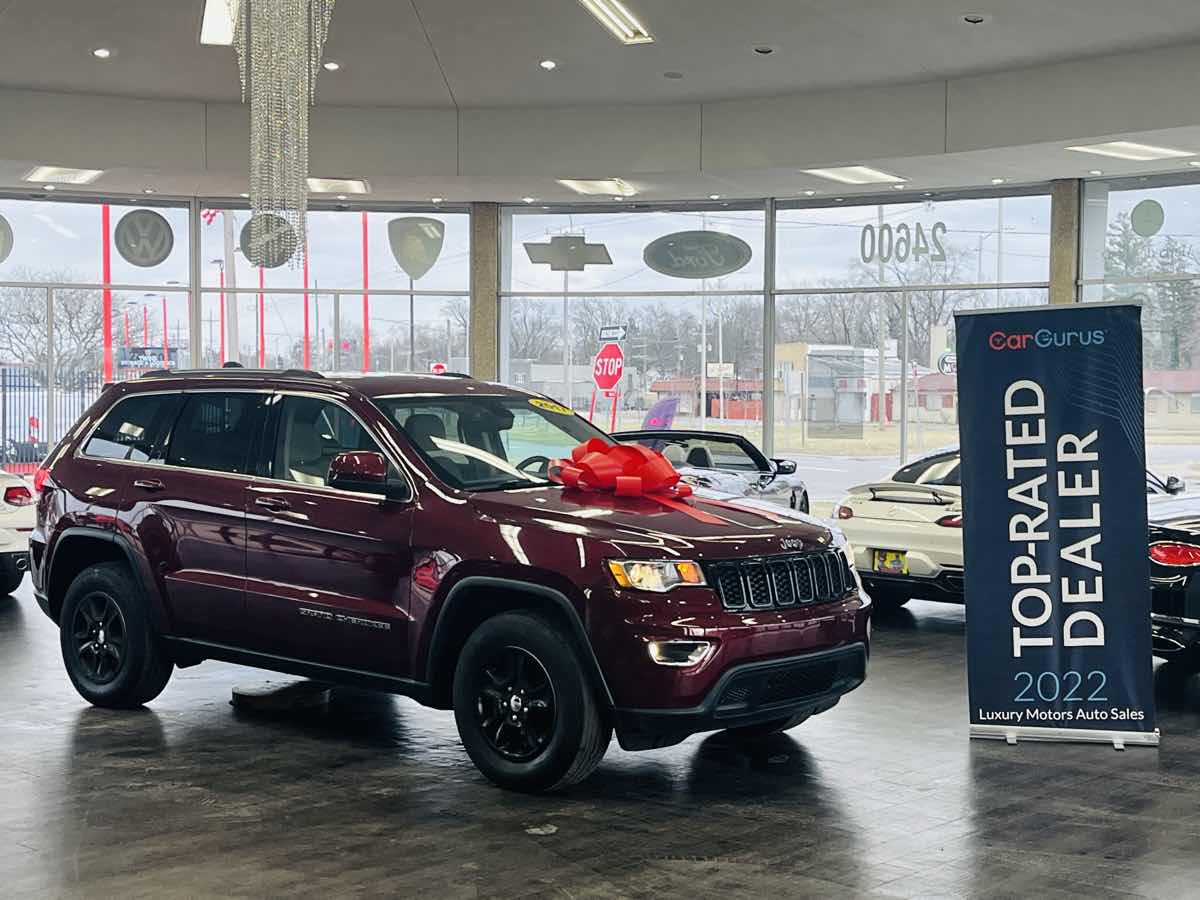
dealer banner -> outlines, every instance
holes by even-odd
[[[956,312],[969,694],[971,737],[1112,742],[1115,746],[1158,743],[1153,693],[1147,529],[1140,306],[1127,302]]]

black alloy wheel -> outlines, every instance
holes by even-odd
[[[104,685],[113,681],[120,673],[126,659],[128,632],[124,618],[118,605],[112,597],[102,592],[91,592],[83,598],[76,609],[72,624],[72,637],[78,662],[91,681],[97,685]]]
[[[477,715],[480,729],[491,748],[504,758],[514,762],[528,762],[543,752],[553,735],[556,719],[556,707],[553,686],[544,666],[532,653],[523,648],[509,645],[488,657],[481,667],[480,689],[477,704]]]

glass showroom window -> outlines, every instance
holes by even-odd
[[[763,257],[765,218],[762,207],[738,209],[716,205],[701,209],[677,211],[623,209],[603,212],[571,213],[518,209],[506,211],[502,223],[501,380],[553,396],[604,428],[690,427],[739,432],[762,444],[763,362]],[[620,380],[608,392],[593,378],[593,363],[602,346],[611,341],[620,345],[623,367]]]
[[[1134,300],[1142,303],[1143,367],[1148,467],[1164,481],[1172,475],[1194,485],[1200,477],[1200,184],[1168,180],[1137,179],[1126,181],[1092,181],[1085,184],[1082,293],[1085,300]]]
[[[151,369],[188,364],[188,210],[185,206],[157,203],[112,203],[0,198],[0,389],[6,402],[0,406],[0,435],[4,465],[11,469],[28,469],[97,396],[106,378],[122,380]],[[105,307],[110,310],[109,329],[105,330]]]
[[[803,471],[810,473],[812,499],[835,500],[851,485],[887,477],[905,458],[958,441],[953,315],[956,310],[1046,303],[1048,296],[1050,200],[1046,194],[1010,197],[980,197],[884,204],[780,209],[777,216],[774,453],[799,459]]]
[[[219,365],[226,360],[271,368],[305,367],[323,370],[428,372],[433,364],[443,364],[451,371],[468,371],[469,277],[469,214],[463,211],[381,211],[310,209],[308,216],[308,265],[254,266],[241,251],[241,236],[250,216],[245,208],[215,207],[201,213],[202,295],[201,337],[204,365]]]

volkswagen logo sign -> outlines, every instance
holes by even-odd
[[[0,264],[2,264],[10,255],[14,245],[14,237],[12,229],[7,220],[2,216],[0,216]]]
[[[173,248],[173,233],[170,225],[160,213],[146,209],[138,209],[127,213],[118,223],[113,234],[113,242],[120,256],[134,266],[148,268],[157,266],[167,259]]]
[[[298,245],[297,235],[291,224],[281,216],[271,213],[260,213],[245,224],[240,234],[239,244],[245,258],[255,266],[266,268],[274,268],[284,265],[295,255]]]

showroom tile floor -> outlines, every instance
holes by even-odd
[[[117,713],[87,708],[61,671],[56,632],[33,603],[27,582],[15,599],[0,600],[0,893],[3,897],[331,897],[354,896],[634,898],[931,897],[1194,897],[1200,895],[1200,678],[1182,679],[1160,666],[1157,677],[1163,744],[1159,750],[1029,743],[1018,746],[967,741],[962,610],[925,603],[878,623],[869,682],[836,709],[752,750],[737,749],[717,736],[697,737],[669,750],[627,755],[614,745],[596,775],[566,796],[539,798],[502,793],[479,777],[459,747],[450,714],[425,710],[404,699],[338,691],[328,712],[246,714],[228,705],[232,687],[281,677],[211,662],[179,673],[148,711]]]

